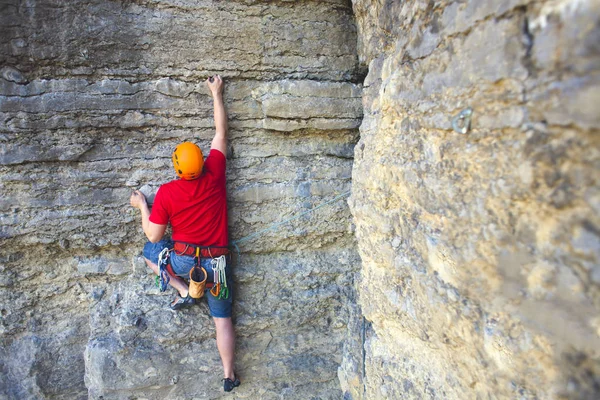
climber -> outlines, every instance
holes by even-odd
[[[228,228],[225,180],[227,139],[227,121],[223,100],[223,80],[217,75],[205,80],[213,98],[216,133],[212,141],[210,154],[205,161],[198,145],[187,142],[177,146],[172,156],[175,170],[179,178],[160,186],[150,213],[144,194],[137,190],[130,197],[130,204],[141,211],[142,227],[149,241],[143,251],[146,263],[155,274],[160,275],[159,255],[165,248],[170,250],[169,256],[168,283],[180,293],[171,304],[171,309],[176,310],[194,305],[197,301],[189,295],[188,284],[179,276],[188,277],[190,270],[198,264],[211,275],[215,263],[223,266],[228,292],[226,296],[218,296],[207,290],[205,296],[216,328],[217,346],[224,369],[223,389],[228,392],[241,384],[235,375],[234,362],[235,334],[231,318],[233,289],[231,277],[228,243]],[[172,240],[162,238],[169,222],[172,228]]]

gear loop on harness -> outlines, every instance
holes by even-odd
[[[213,296],[218,298],[220,300],[229,298],[229,289],[227,288],[226,265],[226,255],[222,255],[211,259],[211,263],[213,271],[213,277],[214,285],[210,292]]]
[[[167,268],[169,257],[170,250],[166,247],[159,253],[158,260],[159,271],[160,283],[159,288],[161,292],[164,292],[167,288],[170,278]]]

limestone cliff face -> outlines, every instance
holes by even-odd
[[[364,1],[170,0],[112,1],[0,0],[0,399],[200,399],[221,397],[221,368],[206,304],[178,313],[166,309],[174,293],[160,293],[139,253],[144,242],[137,211],[128,206],[130,191],[139,187],[151,197],[159,185],[173,178],[169,157],[176,143],[193,139],[206,151],[213,135],[212,102],[202,80],[216,72],[225,77],[231,141],[228,162],[229,233],[234,241],[353,190],[349,206],[342,200],[242,244],[234,269],[237,288],[234,315],[238,336],[237,369],[244,383],[230,398],[269,399],[361,399],[600,398],[600,161],[598,134],[600,127],[600,5],[597,0]],[[471,128],[460,134],[465,121],[455,117],[472,109]]]
[[[355,154],[351,203],[362,262],[361,280],[358,286],[360,309],[354,309],[352,345],[348,345],[340,375],[346,396],[355,399],[598,398],[600,394],[600,196],[599,182],[600,76],[599,28],[600,4],[596,1],[389,1],[352,1],[359,31],[359,58],[370,69],[363,86],[364,118]],[[453,130],[451,120],[469,106],[473,110],[471,129],[464,135]]]
[[[203,81],[215,72],[224,76],[231,144],[228,159],[228,188],[231,239],[238,239],[349,191],[353,153],[362,114],[355,27],[350,3],[346,1],[122,1],[84,0],[78,2],[1,0],[0,5],[0,295],[2,299],[0,338],[0,398],[17,399],[132,398],[165,399],[216,398],[222,394],[220,361],[215,345],[213,326],[204,304],[177,314],[166,309],[174,292],[160,293],[139,255],[144,241],[138,213],[128,205],[130,192],[137,187],[151,195],[160,184],[174,178],[169,156],[177,143],[193,139],[207,152],[213,131],[212,102]],[[347,329],[347,304],[353,302],[353,277],[359,266],[348,208],[344,200],[243,244],[234,268],[237,290],[234,313],[238,335],[238,371],[244,383],[235,393],[243,398],[339,398],[341,394],[336,374]]]

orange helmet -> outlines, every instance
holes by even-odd
[[[179,177],[185,180],[192,180],[198,178],[201,174],[204,162],[202,151],[196,144],[189,142],[185,142],[178,145],[175,149],[172,155],[173,164],[176,172]]]

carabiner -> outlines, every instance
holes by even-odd
[[[218,297],[221,291],[221,285],[220,283],[216,283],[210,291],[210,292],[214,297]]]
[[[229,299],[229,290],[226,286],[222,288],[221,292],[218,297],[219,300]]]

